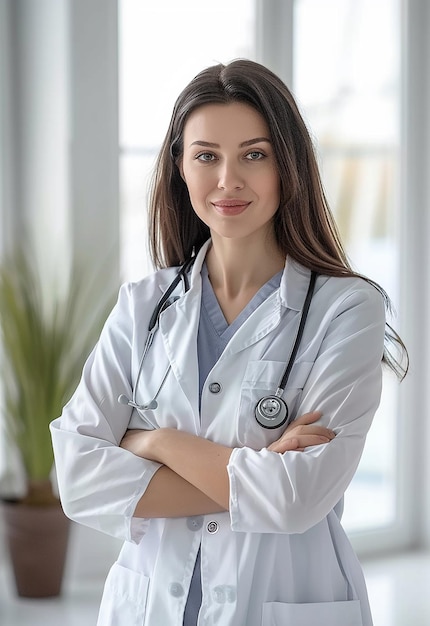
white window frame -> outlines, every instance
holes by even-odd
[[[14,190],[14,147],[12,127],[14,122],[13,115],[13,92],[10,27],[11,17],[9,0],[0,0],[0,259],[5,252],[13,239],[15,207]]]
[[[403,251],[400,280],[402,309],[401,314],[401,331],[407,344],[411,359],[411,375],[403,383],[400,401],[399,460],[402,470],[398,493],[403,517],[399,522],[407,543],[411,547],[430,546],[430,425],[428,415],[430,396],[430,368],[429,361],[430,339],[429,327],[430,305],[430,255],[428,242],[430,235],[430,57],[430,5],[420,0],[403,0],[402,5],[402,149],[401,247]]]

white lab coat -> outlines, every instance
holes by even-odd
[[[178,428],[235,448],[229,461],[230,512],[187,518],[145,520],[133,518],[134,509],[159,465],[137,457],[118,446],[127,428],[145,428],[145,422],[136,410],[118,403],[120,393],[131,398],[151,312],[176,270],[162,270],[140,282],[122,286],[117,304],[102,331],[99,343],[87,361],[79,387],[59,418],[51,424],[60,492],[66,514],[75,520],[126,541],[107,578],[98,622],[99,626],[180,626],[197,552],[200,545],[203,601],[198,624],[202,626],[372,626],[362,571],[339,521],[343,495],[357,467],[368,430],[380,398],[385,315],[381,294],[362,279],[319,276],[300,348],[284,395],[294,416],[316,409],[323,411],[321,422],[338,433],[331,443],[284,454],[269,452],[265,446],[280,436],[284,429],[264,430],[253,417],[256,400],[275,391],[293,344],[309,281],[309,271],[288,259],[279,289],[254,312],[232,338],[204,385],[199,413],[197,340],[201,295],[200,271],[208,243],[199,253],[192,271],[190,289],[162,313],[159,327],[140,378],[136,401],[143,404],[153,398],[169,364],[171,368],[158,399],[158,409],[145,411],[149,422],[160,427]],[[221,392],[212,394],[208,387],[213,381],[221,384]]]

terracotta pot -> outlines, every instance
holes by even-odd
[[[4,502],[2,506],[5,520],[6,541],[8,545],[14,573],[17,592],[19,596],[32,598],[58,596],[61,590],[67,550],[70,522],[64,514],[59,503],[47,506],[30,506],[25,504]]]

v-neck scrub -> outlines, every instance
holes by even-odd
[[[231,338],[248,318],[280,285],[283,272],[279,272],[263,285],[232,323],[228,324],[217,299],[210,281],[206,264],[204,263],[201,270],[202,284],[202,290],[200,316],[197,343],[199,371],[199,381],[200,399],[204,384],[210,371],[218,360]]]

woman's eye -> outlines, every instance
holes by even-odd
[[[259,160],[265,157],[265,156],[262,152],[258,151],[252,151],[246,155],[246,158],[249,160]]]
[[[215,155],[205,152],[207,153],[202,153],[198,154],[195,158],[200,161],[205,162],[210,162],[214,160],[215,160]]]

